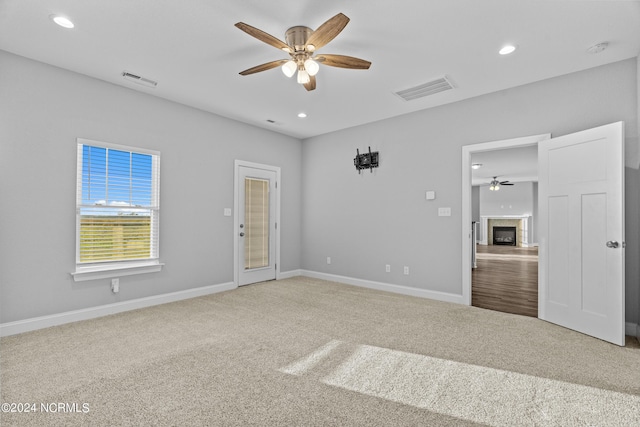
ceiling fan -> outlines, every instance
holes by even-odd
[[[288,29],[285,34],[286,43],[263,31],[239,21],[235,26],[250,35],[289,54],[291,58],[273,61],[250,68],[239,73],[244,76],[264,71],[280,66],[287,77],[291,77],[297,72],[297,82],[303,85],[307,91],[315,90],[316,86],[316,75],[319,70],[319,64],[348,69],[369,69],[371,62],[350,56],[330,54],[315,54],[317,50],[324,46],[336,37],[344,28],[350,19],[342,13],[338,13],[324,23],[314,31],[306,26],[295,26]]]
[[[515,185],[506,180],[507,181],[499,181],[497,180],[497,176],[494,176],[492,182],[491,180],[489,189],[492,191],[499,191],[501,185],[510,186]]]

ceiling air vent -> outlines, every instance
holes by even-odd
[[[125,79],[133,82],[139,84],[149,87],[155,88],[156,87],[158,83],[157,82],[137,75],[125,71],[121,74]]]
[[[447,77],[442,77],[412,88],[406,89],[401,91],[395,92],[396,95],[407,101],[413,100],[455,88]]]

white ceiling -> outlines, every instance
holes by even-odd
[[[509,181],[512,183],[533,181],[538,182],[538,164],[537,145],[530,146],[472,153],[471,159],[471,163],[478,163],[482,165],[479,169],[472,169],[472,185],[489,185],[495,176],[500,181]]]
[[[640,1],[485,0],[271,0],[0,0],[0,49],[237,120],[302,139],[340,129],[351,127],[637,56],[640,51]],[[317,89],[310,93],[275,69],[244,77],[237,73],[255,65],[283,58],[287,55],[233,27],[240,20],[281,39],[290,26],[305,25],[314,29],[340,11],[352,19],[343,32],[318,52],[355,56],[373,62],[369,70],[348,70],[322,66],[317,78]],[[447,75],[457,88],[414,101],[402,100],[393,93]],[[159,82],[153,90],[124,80],[120,75],[124,70]],[[77,26],[71,30],[60,28],[49,19],[51,14],[66,14]],[[610,48],[599,54],[587,54],[588,47],[606,40]],[[496,53],[506,43],[518,44],[518,50],[507,57]],[[309,114],[305,120],[296,117],[301,110]]]

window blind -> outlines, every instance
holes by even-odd
[[[245,269],[261,268],[269,265],[269,181],[255,178],[245,178],[245,228],[246,232],[245,241]]]
[[[77,224],[77,264],[120,262],[136,260],[157,260],[159,241],[159,177],[160,155],[156,152],[78,139]]]

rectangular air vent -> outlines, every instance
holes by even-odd
[[[431,81],[418,86],[396,92],[395,94],[405,100],[408,101],[432,95],[441,92],[455,88],[446,76]]]
[[[137,75],[125,71],[121,74],[125,79],[133,82],[139,84],[149,87],[155,88],[156,87],[158,83],[157,82]]]

